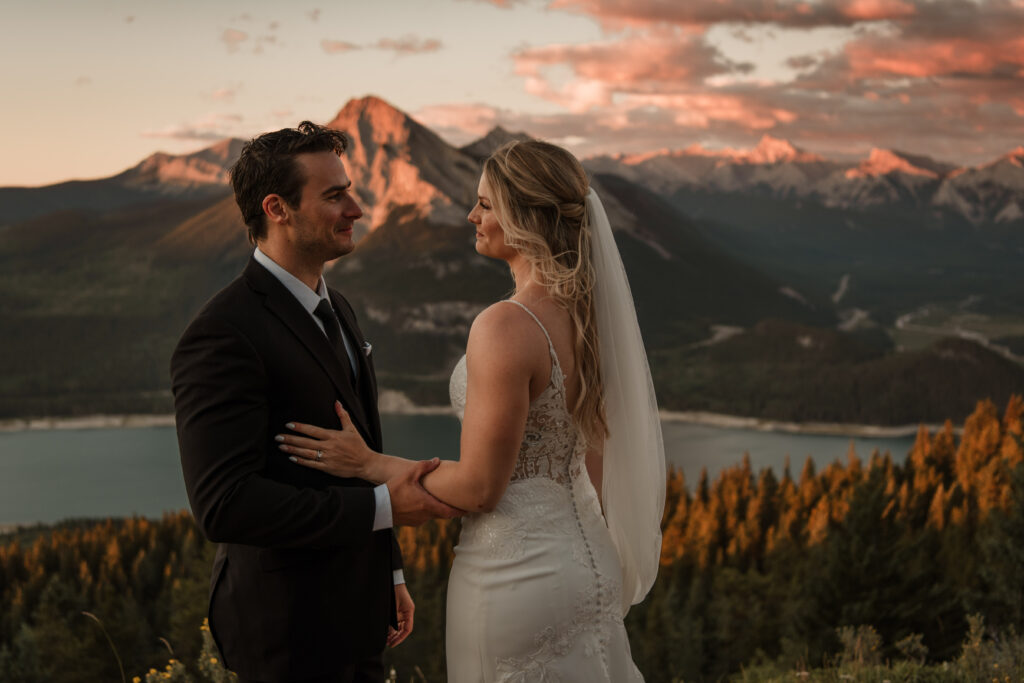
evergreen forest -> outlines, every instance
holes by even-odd
[[[896,463],[889,453],[857,454],[817,471],[810,459],[797,471],[753,471],[747,458],[710,481],[706,473],[690,482],[678,470],[669,473],[660,574],[651,593],[626,617],[634,658],[648,682],[742,680],[1024,681],[1024,398],[1014,395],[1004,407],[981,401],[959,431],[950,422],[934,433],[922,427],[906,460]],[[180,681],[228,681],[204,622],[213,545],[204,540],[187,511],[152,519],[70,520],[54,526],[21,529],[0,538],[0,680],[9,682]],[[444,681],[444,590],[459,522],[439,522],[399,530],[410,590],[417,602],[416,630],[405,643],[385,655],[397,681]]]

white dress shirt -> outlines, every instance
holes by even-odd
[[[304,283],[274,261],[257,247],[253,255],[255,260],[277,278],[298,301],[325,335],[326,331],[322,322],[315,312],[317,306],[322,299],[330,301],[322,275],[317,285],[317,291],[313,291]],[[373,527],[374,531],[393,527],[393,517],[389,492],[386,485],[382,484],[373,489],[376,505]],[[340,326],[341,336],[355,376],[358,378],[359,369],[355,354],[354,345],[345,331],[344,326]],[[402,570],[394,570],[394,583],[404,583],[404,576]]]

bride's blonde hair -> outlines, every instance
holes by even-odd
[[[523,255],[532,266],[535,277],[570,315],[575,331],[574,356],[581,390],[571,410],[574,421],[584,438],[590,443],[596,443],[607,436],[599,345],[593,304],[594,272],[591,254],[591,233],[585,200],[590,185],[581,163],[566,150],[545,142],[530,140],[511,142],[497,149],[484,163],[483,173],[491,190],[494,212],[503,230],[505,243]]]

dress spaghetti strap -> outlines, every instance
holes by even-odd
[[[547,340],[550,356],[552,361],[553,369],[557,369],[558,380],[556,386],[560,386],[564,392],[564,375],[555,349],[550,336],[548,332],[537,316],[525,305],[512,299],[506,299],[501,301],[515,304],[524,310],[534,320],[541,330]],[[549,382],[554,383],[556,382],[555,374],[553,371]]]
[[[548,343],[549,349],[552,355],[557,361],[557,356],[552,341],[548,332],[537,316],[525,305],[512,299],[505,299],[504,302],[512,303],[517,305],[530,315],[543,332]]]

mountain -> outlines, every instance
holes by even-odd
[[[327,279],[351,293],[361,319],[383,355],[378,357],[383,379],[417,397],[442,400],[447,374],[437,375],[437,357],[453,364],[463,350],[470,322],[484,306],[507,295],[512,283],[504,264],[478,256],[473,248],[472,227],[465,218],[474,203],[479,172],[479,155],[521,136],[498,129],[460,149],[451,147],[403,113],[375,97],[350,101],[329,125],[349,133],[353,146],[345,158],[371,221],[370,231],[353,253],[332,266]],[[655,343],[674,343],[683,338],[702,338],[709,323],[751,324],[765,314],[803,321],[831,322],[829,307],[813,308],[781,292],[786,284],[767,277],[708,242],[662,197],[615,175],[596,175],[594,181],[605,202],[629,271],[642,325]],[[432,394],[416,394],[432,382]],[[388,349],[404,350],[391,358]]]
[[[505,144],[512,141],[524,141],[532,138],[525,133],[521,132],[512,133],[499,126],[492,129],[482,138],[460,148],[460,151],[478,161],[482,161],[500,147]]]
[[[227,185],[227,171],[239,154],[244,141],[236,139],[226,139],[199,151],[183,155],[172,155],[160,152],[151,155],[135,166],[111,177],[92,180],[75,180],[36,188],[16,187],[0,187],[0,206],[3,224],[9,225],[54,211],[75,209],[108,210],[157,200],[164,196],[178,197],[184,200],[227,195],[230,191]]]
[[[160,237],[155,244],[158,258],[164,261],[240,261],[252,251],[246,239],[247,229],[233,196],[227,196],[188,218]]]
[[[1021,149],[972,170],[897,150],[875,149],[860,162],[834,162],[806,152],[788,142],[767,136],[751,150],[708,150],[698,145],[637,155],[598,156],[584,161],[591,174],[613,174],[658,193],[690,219],[705,238],[724,251],[812,298],[830,297],[845,283],[838,313],[843,319],[889,324],[905,312],[930,303],[970,300],[987,311],[1024,311],[1024,282],[1017,276],[1024,251],[1024,203]]]
[[[897,173],[934,179],[942,177],[955,170],[955,166],[934,160],[929,157],[913,155],[904,152],[875,148],[870,151],[869,157],[854,168],[847,170],[845,174],[847,178],[868,177],[877,177]]]
[[[810,163],[825,161],[825,159],[815,154],[807,152],[795,146],[791,142],[764,134],[756,147],[750,150],[725,150],[720,155],[731,160],[736,163],[751,164]]]
[[[1013,223],[1024,222],[1024,145],[991,162],[974,168],[959,169],[951,173],[941,184],[932,200],[933,205],[947,208],[964,216],[974,224],[989,223]]]
[[[876,148],[871,150],[869,157],[855,166],[834,172],[814,185],[808,194],[817,196],[826,206],[848,208],[858,207],[862,208],[882,204],[889,204],[903,201],[917,204],[926,203],[937,187],[940,179],[952,171],[955,167],[928,158],[890,150]]]
[[[187,155],[172,155],[160,152],[151,155],[134,167],[109,179],[130,188],[149,189],[160,194],[181,195],[225,185],[229,182],[228,171],[241,152],[245,140],[230,138],[218,142],[211,146]]]
[[[679,191],[713,193],[744,193],[777,198],[813,201],[827,207],[859,211],[901,204],[967,221],[974,225],[1024,222],[1024,146],[977,168],[964,168],[923,156],[895,150],[875,148],[861,162],[847,163],[832,161],[801,149],[788,141],[765,135],[755,148],[711,150],[696,144],[681,150],[665,150],[632,155],[595,156],[584,161],[591,172],[615,174],[670,196]]]
[[[660,392],[696,371],[686,364],[711,362],[701,376],[770,376],[778,363],[754,342],[748,364],[727,368],[728,360],[687,351],[719,344],[716,325],[750,330],[767,318],[820,329],[848,327],[861,339],[887,338],[882,325],[929,302],[972,294],[1016,312],[1024,309],[1024,292],[1018,303],[1013,244],[1004,232],[980,234],[969,224],[935,228],[935,216],[950,213],[936,206],[923,211],[909,200],[832,208],[805,192],[827,177],[863,182],[920,177],[937,184],[961,177],[934,162],[902,153],[879,151],[860,164],[838,164],[766,135],[755,149],[715,151],[702,148],[585,160],[585,165],[606,207],[629,275],[645,340],[660,369],[655,379]],[[189,156],[154,155],[112,178],[39,188],[0,188],[3,214],[14,217],[0,231],[0,315],[0,416],[169,410],[166,361],[183,326],[208,297],[238,274],[252,252],[239,213],[225,181],[241,142],[228,140]],[[372,96],[349,101],[329,123],[352,139],[345,161],[366,215],[355,253],[328,265],[325,278],[348,295],[374,348],[381,388],[399,390],[418,403],[444,403],[449,369],[463,351],[469,326],[481,308],[508,295],[512,285],[506,264],[478,256],[466,216],[474,202],[482,155],[520,134],[497,129],[459,149],[388,103]],[[1020,159],[1014,156],[986,172],[1006,183]],[[665,408],[687,403],[673,398]]]
[[[462,209],[473,203],[479,170],[471,158],[445,142],[437,135],[405,114],[379,98],[370,96],[348,102],[327,126],[349,133],[353,144],[345,156],[348,169],[372,231],[381,226],[396,209],[420,218],[443,222],[464,220]]]
[[[816,182],[841,166],[797,147],[788,141],[765,135],[755,148],[747,150],[728,149],[710,150],[696,144],[682,150],[666,150],[645,154],[590,158],[585,164],[595,172],[615,173],[663,193],[670,194],[682,187],[718,192],[756,191],[774,196],[802,196],[808,194]]]

